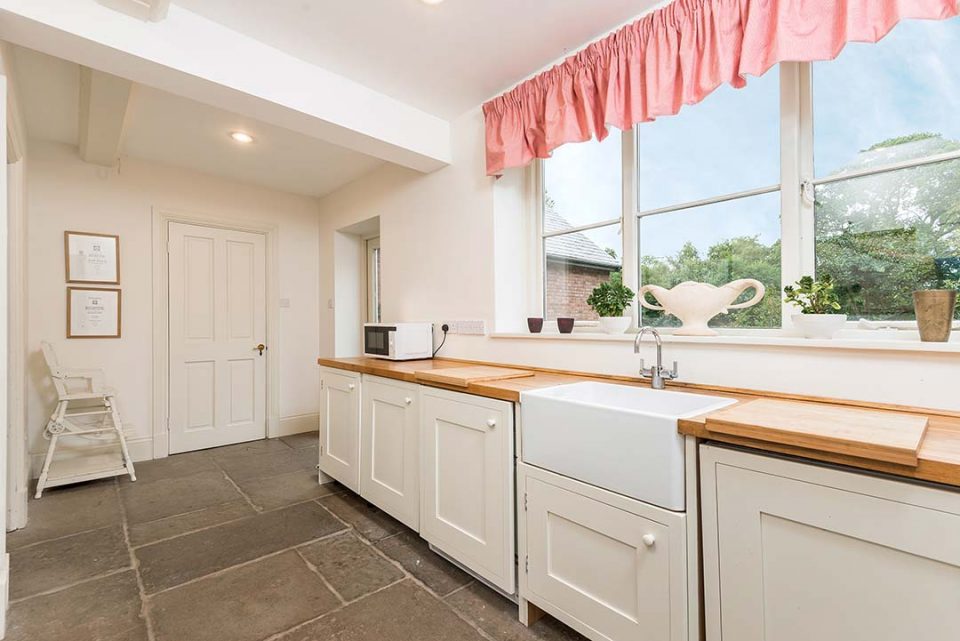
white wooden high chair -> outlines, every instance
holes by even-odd
[[[50,441],[41,473],[36,488],[35,498],[39,499],[45,488],[120,475],[128,473],[132,481],[136,480],[134,468],[122,430],[122,425],[116,405],[116,392],[104,385],[104,376],[102,370],[66,368],[61,367],[50,343],[43,341],[41,346],[58,398],[58,403],[45,428],[44,437]],[[92,454],[87,458],[59,461],[54,466],[57,472],[51,476],[50,471],[58,441],[64,437],[77,437],[93,439],[106,439],[114,434],[120,451],[108,454]]]

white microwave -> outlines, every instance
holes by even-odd
[[[399,361],[404,360],[427,359],[433,357],[433,325],[429,323],[368,323],[363,326],[363,350],[365,356]]]

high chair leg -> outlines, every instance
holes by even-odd
[[[130,456],[122,428],[122,424],[114,400],[111,396],[108,400],[112,419],[122,451],[123,460],[129,474],[131,481],[136,481],[136,477],[133,462]]]
[[[52,434],[40,476],[39,477],[35,494],[35,499],[40,499],[46,483],[50,467],[54,454],[57,442],[59,438],[57,434]]]

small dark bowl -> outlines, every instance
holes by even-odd
[[[531,333],[539,333],[542,331],[544,322],[543,318],[537,317],[532,317],[527,319],[528,328]]]
[[[557,318],[557,322],[558,328],[560,333],[564,334],[568,334],[572,333],[574,326],[574,318]]]

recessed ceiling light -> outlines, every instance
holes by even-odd
[[[422,3],[429,5],[437,5],[444,1],[442,0],[421,0]]]
[[[253,142],[254,138],[250,134],[240,131],[234,131],[229,134],[232,140],[238,143],[244,144],[248,144]]]

